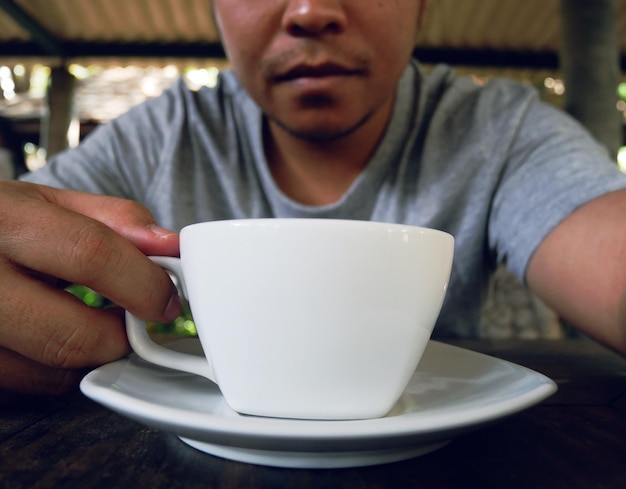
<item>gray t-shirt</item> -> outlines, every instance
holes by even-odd
[[[506,80],[494,80],[480,86],[468,77],[457,77],[449,67],[439,66],[427,73],[416,63],[410,63],[400,81],[392,118],[383,140],[364,171],[338,203],[315,208],[294,202],[276,187],[266,162],[262,143],[263,116],[231,72],[223,72],[215,89],[189,90],[181,80],[162,95],[130,110],[127,114],[98,128],[77,148],[56,156],[41,170],[25,178],[29,181],[134,199],[149,207],[160,225],[177,230],[190,223],[210,220],[267,217],[341,218],[393,222],[432,227],[450,232],[456,239],[455,260],[446,300],[433,336],[478,336],[481,309],[490,273],[502,262],[523,282],[527,264],[537,246],[558,223],[580,205],[600,195],[626,187],[626,178],[587,132],[568,116],[540,101],[534,89]]]

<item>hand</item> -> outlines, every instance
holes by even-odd
[[[169,322],[180,312],[180,302],[174,286],[165,272],[146,258],[146,254],[178,256],[179,250],[178,235],[157,227],[149,211],[136,203],[121,199],[56,189],[22,182],[0,182],[0,390],[39,394],[53,394],[64,393],[75,387],[86,369],[120,358],[129,352],[123,319],[118,312],[88,307],[62,288],[71,282],[88,286],[139,317],[149,321]]]

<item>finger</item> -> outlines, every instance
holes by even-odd
[[[69,369],[93,366],[109,362],[124,356],[130,351],[122,318],[116,312],[88,307],[68,292],[56,289],[29,277],[20,274],[8,268],[9,280],[0,281],[0,295],[3,299],[0,303],[0,345],[40,364],[60,369]]]
[[[159,227],[148,209],[136,202],[125,199],[70,190],[63,190],[41,185],[36,185],[17,181],[1,182],[13,189],[13,193],[24,193],[38,200],[42,200],[101,222],[131,242],[145,254],[150,255],[179,256],[179,235],[172,231]]]
[[[86,374],[86,370],[77,370],[57,369],[42,365],[7,349],[0,348],[0,395],[5,401],[9,394],[1,391],[4,390],[9,391],[14,397],[16,393],[34,395],[55,395],[68,394],[77,388],[82,377]]]
[[[64,208],[92,218],[106,225],[131,242],[145,254],[150,255],[179,256],[179,234],[162,228],[156,225],[153,215],[143,206],[130,200],[66,190],[61,191],[50,187],[41,187],[40,190],[46,199]]]
[[[148,320],[166,322],[175,318],[180,309],[180,303],[174,286],[166,273],[145,257],[144,253],[133,244],[106,225],[97,220],[74,211],[76,209],[116,223],[140,241],[153,232],[135,223],[145,223],[150,217],[141,206],[119,199],[113,199],[110,216],[105,214],[102,201],[109,198],[77,193],[60,197],[59,191],[28,187],[26,195],[15,192],[13,201],[0,196],[0,210],[5,200],[10,209],[0,216],[3,231],[0,237],[0,254],[21,266],[74,283],[87,285],[136,315]],[[54,194],[58,202],[73,208],[69,209],[61,205],[52,205],[45,199],[32,197],[39,192]],[[90,197],[94,197],[94,204],[90,207]]]

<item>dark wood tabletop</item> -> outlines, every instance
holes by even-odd
[[[391,464],[347,469],[281,469],[228,461],[202,453],[184,444],[174,435],[146,427],[100,406],[78,393],[67,397],[17,401],[0,403],[0,488],[8,488],[240,488],[482,488],[617,489],[626,487],[626,360],[588,340],[559,340],[456,341],[455,345],[506,359],[544,373],[559,384],[558,392],[540,404],[486,427],[458,437],[445,447],[417,458]]]

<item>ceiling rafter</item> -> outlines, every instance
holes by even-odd
[[[0,9],[4,10],[12,19],[30,34],[43,53],[62,58],[66,56],[65,50],[60,42],[53,36],[39,23],[30,15],[12,0],[0,0]]]

